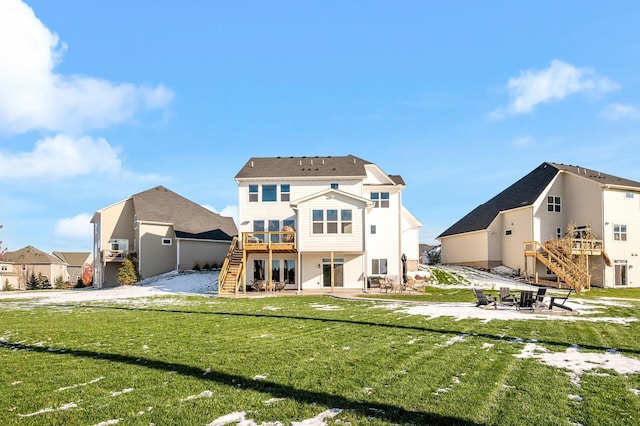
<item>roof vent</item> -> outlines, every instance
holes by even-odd
[[[253,159],[250,164],[250,167],[253,168],[254,166],[254,164]]]
[[[356,160],[354,157],[353,161],[354,165],[356,164]]]
[[[310,160],[310,165],[313,166],[313,159]]]
[[[322,159],[322,165],[326,164],[325,163],[324,159]]]

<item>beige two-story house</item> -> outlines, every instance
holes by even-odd
[[[438,236],[442,244],[442,262],[446,264],[462,264],[485,268],[504,265],[528,275],[551,280],[558,279],[571,287],[581,282],[583,287],[640,287],[640,183],[582,167],[546,162],[485,203],[477,207]],[[566,235],[570,228],[574,235]]]
[[[402,193],[405,183],[400,176],[387,174],[377,165],[352,155],[347,156],[250,158],[237,174],[240,241],[238,247],[242,254],[241,274],[237,277],[236,288],[258,281],[281,284],[288,289],[356,288],[366,290],[369,276],[384,276],[400,281],[405,272],[418,269],[418,233],[421,223],[403,206]]]
[[[232,218],[219,215],[161,186],[157,186],[109,206],[95,212],[91,220],[94,225],[94,286],[101,287],[120,285],[115,278],[125,258],[132,257],[142,278],[147,278],[177,269],[191,269],[198,266],[202,267],[206,264],[213,267],[222,265],[233,237],[237,235],[237,228]]]
[[[3,260],[0,264],[0,288],[5,288],[6,284],[10,288],[18,290],[25,290],[31,275],[46,277],[52,287],[59,276],[66,281],[68,278],[67,266],[66,262],[55,256],[44,252],[32,246],[27,246],[12,252],[6,252]]]

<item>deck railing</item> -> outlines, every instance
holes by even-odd
[[[296,246],[296,231],[257,231],[255,232],[242,232],[242,245],[245,250],[293,250]]]

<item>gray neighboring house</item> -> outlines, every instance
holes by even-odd
[[[222,216],[169,190],[161,185],[139,193],[95,212],[91,220],[94,225],[94,286],[100,288],[120,285],[116,279],[117,272],[126,258],[131,257],[137,260],[138,271],[143,279],[178,269],[192,269],[197,263],[201,268],[205,264],[221,266],[227,254],[233,237],[237,235],[237,229],[233,218]]]
[[[67,276],[63,278],[65,281],[75,285],[80,277],[82,278],[83,271],[86,265],[91,265],[93,262],[93,255],[89,252],[63,252],[53,251],[52,254],[67,264]]]
[[[474,209],[437,237],[442,242],[442,263],[488,268],[504,265],[516,271],[525,271],[548,280],[560,278],[563,271],[556,268],[557,264],[544,254],[566,236],[569,223],[576,227],[577,235],[572,237],[571,255],[585,261],[578,267],[586,277],[588,285],[603,287],[640,287],[640,190],[640,182],[635,181],[578,166],[545,162],[499,194]],[[568,259],[565,270],[572,268]],[[583,240],[582,234],[594,237]],[[570,286],[571,277],[566,277]]]

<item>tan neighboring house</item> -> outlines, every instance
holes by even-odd
[[[18,289],[19,282],[18,281],[18,273],[14,271],[14,267],[13,262],[8,261],[4,257],[0,257],[0,291],[11,289]]]
[[[279,287],[298,290],[330,288],[351,288],[367,290],[369,276],[386,277],[402,283],[403,271],[416,271],[418,266],[418,232],[422,224],[403,206],[402,195],[405,183],[400,176],[387,174],[377,165],[357,157],[349,156],[251,158],[237,174],[240,236],[235,259],[228,259],[233,266],[232,274],[221,273],[222,286],[221,292],[234,292],[253,282],[266,282],[269,288]]]
[[[459,264],[488,268],[504,265],[521,273],[550,280],[559,280],[571,288],[577,283],[602,287],[640,287],[640,183],[582,167],[545,162],[521,179],[485,203],[477,207],[437,237],[442,243],[442,264]],[[566,235],[570,226],[575,229],[574,235]]]
[[[74,285],[78,282],[78,279],[82,279],[83,270],[89,265],[92,265],[93,261],[93,255],[89,252],[65,252],[53,251],[52,254],[68,265],[67,266],[67,275],[64,279]]]
[[[201,267],[207,264],[211,266],[221,266],[229,249],[230,241],[238,234],[233,218],[219,215],[161,186],[157,186],[95,212],[91,220],[94,225],[94,286],[99,288],[119,285],[115,277],[125,258],[132,257],[137,260],[138,271],[143,279],[173,270],[184,269],[191,269],[197,264]]]
[[[4,259],[0,264],[0,277],[3,289],[7,278],[12,289],[25,290],[27,282],[32,273],[36,277],[40,274],[47,278],[53,288],[56,279],[61,276],[64,280],[68,276],[66,263],[57,257],[30,246],[27,246],[19,250],[5,253]]]

